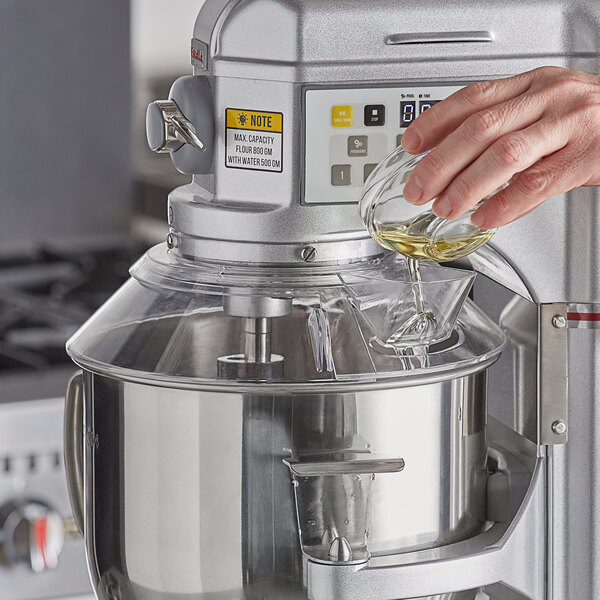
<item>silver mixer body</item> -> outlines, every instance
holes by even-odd
[[[450,337],[432,344],[391,349],[381,342],[383,329],[402,314],[402,259],[387,256],[364,230],[356,207],[362,184],[375,164],[394,148],[415,115],[470,82],[509,75],[549,64],[600,73],[600,9],[595,2],[428,2],[272,0],[206,0],[196,23],[192,43],[193,76],[176,81],[169,100],[151,105],[147,120],[152,149],[170,152],[176,167],[194,179],[169,195],[169,238],[132,268],[132,278],[69,343],[68,351],[84,373],[68,389],[67,443],[72,501],[86,539],[91,577],[100,600],[271,600],[280,598],[322,600],[565,600],[600,597],[598,542],[599,394],[596,362],[600,305],[599,192],[591,187],[553,198],[524,218],[496,233],[491,243],[459,265],[479,273],[471,299],[457,305]],[[443,297],[465,298],[471,282],[450,267],[433,267],[424,280],[433,306]]]

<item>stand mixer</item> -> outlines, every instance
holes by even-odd
[[[83,371],[72,379],[67,395],[66,455],[74,514],[86,539],[92,583],[100,600],[266,600],[286,598],[320,600],[565,600],[600,597],[600,558],[596,554],[598,430],[596,366],[599,282],[598,190],[582,188],[549,201],[528,216],[496,233],[490,244],[451,267],[421,266],[423,297],[437,321],[428,338],[408,341],[393,336],[416,311],[406,261],[375,244],[363,227],[356,207],[361,187],[377,163],[395,147],[413,116],[470,82],[512,74],[549,63],[599,73],[600,10],[593,2],[553,3],[428,2],[272,0],[206,0],[196,23],[192,45],[193,76],[175,81],[169,99],[151,104],[148,111],[148,139],[153,150],[170,153],[175,166],[194,180],[169,195],[167,243],[150,250],[131,270],[132,277],[69,342],[68,352]]]

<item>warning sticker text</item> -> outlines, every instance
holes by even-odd
[[[283,118],[282,113],[265,112],[235,109],[226,109],[226,166],[232,168],[278,172],[282,172],[283,168],[282,160]]]

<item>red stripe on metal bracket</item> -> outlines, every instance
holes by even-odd
[[[600,313],[594,312],[596,313],[568,312],[567,315],[568,320],[575,321],[598,322],[600,322]]]

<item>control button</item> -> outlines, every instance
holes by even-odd
[[[364,111],[364,122],[365,126],[383,126],[385,123],[385,105],[366,105]]]
[[[364,165],[364,170],[363,179],[365,183],[373,171],[377,166],[377,163],[369,163]]]
[[[332,127],[349,127],[353,125],[353,110],[352,106],[334,106],[332,109]]]
[[[347,186],[351,185],[351,165],[333,165],[331,171],[331,182],[333,186]]]
[[[402,144],[402,142],[403,134],[398,134],[396,140],[396,147],[400,147]]]
[[[368,136],[348,136],[348,155],[352,157],[361,156],[367,156],[368,152]]]

